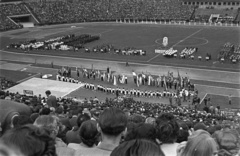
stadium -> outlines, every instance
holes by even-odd
[[[164,144],[159,144],[162,155],[177,155],[176,149],[172,154],[166,146],[169,142],[162,138],[172,134],[160,135],[159,131],[166,133],[157,120],[173,122],[179,127],[177,135],[173,139],[175,149],[183,140],[187,142],[186,147],[190,146],[191,139],[180,140],[184,132],[183,124],[190,130],[197,130],[201,129],[210,133],[209,138],[219,140],[215,142],[219,155],[229,152],[229,155],[237,155],[239,144],[231,151],[221,145],[219,127],[226,133],[236,134],[239,143],[240,91],[240,77],[239,73],[240,49],[240,0],[234,0],[107,0],[29,0],[25,1],[1,0],[0,5],[1,16],[0,21],[0,56],[1,97],[0,108],[0,129],[3,135],[9,128],[9,122],[19,127],[37,122],[37,117],[30,121],[32,115],[36,113],[39,119],[43,115],[49,116],[53,115],[58,117],[59,123],[66,128],[59,132],[57,136],[66,146],[65,152],[70,149],[73,153],[65,153],[56,146],[56,154],[61,155],[86,155],[83,149],[75,148],[74,143],[85,143],[81,141],[72,142],[68,134],[75,129],[81,130],[79,125],[70,125],[69,121],[75,116],[79,118],[83,113],[101,124],[100,118],[110,109],[119,109],[127,115],[128,123],[128,129],[125,140],[122,144],[116,146],[103,155],[115,155],[117,150],[124,151],[121,146],[131,140],[140,141],[152,140],[147,136],[130,136],[134,133],[141,133],[135,128],[140,125],[146,131],[150,130],[141,124],[150,124],[155,131],[159,133],[153,135]],[[32,109],[26,115],[17,105]],[[94,150],[100,152],[97,143],[90,155],[99,154]],[[185,148],[180,155],[194,155]],[[8,109],[13,109],[18,115],[6,114]],[[105,132],[102,132],[96,143],[100,142]],[[6,146],[11,145],[3,142]],[[199,153],[207,152],[203,150]],[[21,146],[17,150],[21,150]]]

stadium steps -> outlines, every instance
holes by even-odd
[[[240,9],[238,9],[238,12],[235,18],[234,17],[234,21],[240,21]]]
[[[190,17],[190,20],[194,20],[195,16],[196,9],[195,7]]]
[[[26,8],[35,20],[39,25],[40,23],[40,21],[36,14],[32,11],[31,7],[26,3],[24,3],[25,8]]]

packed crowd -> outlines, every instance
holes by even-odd
[[[16,85],[17,85],[17,83],[13,81],[9,80],[4,77],[0,77],[0,90],[4,90]]]
[[[202,155],[207,156],[217,155],[222,156],[237,156],[239,149],[239,119],[192,109],[162,104],[157,104],[141,102],[137,102],[130,98],[123,98],[122,100],[108,99],[104,102],[100,102],[97,98],[91,98],[83,103],[79,103],[77,99],[56,98],[50,91],[46,91],[46,98],[41,97],[41,95],[30,97],[17,93],[13,93],[1,91],[0,94],[1,99],[0,104],[0,121],[1,125],[0,130],[1,134],[0,149],[1,154],[9,155],[13,154],[18,155],[34,155],[38,156],[45,155],[52,155],[67,156],[76,155],[129,156],[146,156],[198,156]]]
[[[83,0],[78,2],[79,3],[65,1],[51,2],[44,3],[40,2],[31,2],[29,3],[31,7],[34,11],[39,17],[42,23],[67,23],[89,21],[101,21],[121,19],[163,19],[182,20],[186,20],[190,18],[193,8],[187,6],[181,5],[181,2],[172,0],[158,1],[128,1],[130,0],[124,1],[119,1],[115,0],[109,1],[98,1],[100,0],[87,1]]]
[[[0,31],[4,31],[12,29],[22,28],[22,25],[17,23],[18,24],[13,23],[8,17],[7,19],[7,16],[18,15],[25,14],[29,14],[29,13],[25,7],[24,4],[0,4]]]
[[[26,8],[27,7],[33,13],[40,22],[40,24],[53,24],[72,23],[90,21],[114,21],[118,19],[151,20],[179,20],[184,21],[189,20],[191,15],[193,11],[193,7],[182,5],[180,1],[170,0],[159,1],[149,0],[142,1],[132,0],[123,1],[113,0],[109,1],[99,0],[93,0],[89,1],[85,0],[74,2],[76,1],[30,1],[25,3],[17,4],[0,4],[0,10],[2,11],[1,18],[1,23],[3,23],[1,30],[7,29],[14,29],[17,25],[13,24],[13,23],[6,20],[8,15],[30,14]]]

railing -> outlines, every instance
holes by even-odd
[[[171,25],[183,25],[200,26],[214,26],[231,27],[239,27],[240,25],[239,23],[209,23],[195,22],[179,21],[162,21],[154,20],[156,21],[141,20],[137,20],[123,19],[119,19],[121,20],[116,20],[117,23],[130,23],[147,24],[154,24]]]

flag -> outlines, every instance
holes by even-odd
[[[123,74],[120,80],[120,83],[124,84],[125,78],[125,76]]]
[[[163,79],[165,90],[167,90],[166,79],[165,75],[163,75]]]
[[[133,76],[137,76],[135,72],[132,72]]]
[[[113,83],[114,81],[113,85],[117,86],[117,82],[115,74],[114,76],[114,80]]]
[[[148,79],[148,84],[150,87],[151,83],[151,76],[149,74]]]
[[[180,85],[181,88],[182,86],[182,77],[181,77],[178,69],[178,77]]]
[[[138,75],[136,81],[137,87],[139,87],[139,79]]]

